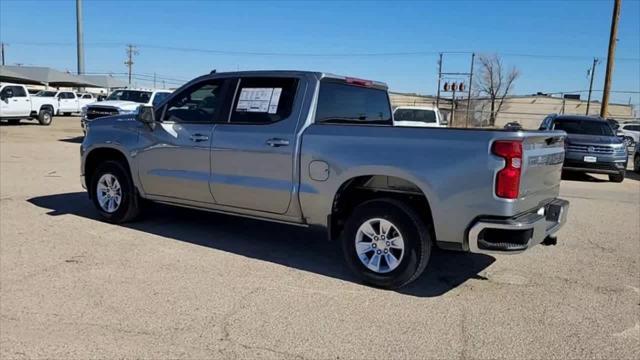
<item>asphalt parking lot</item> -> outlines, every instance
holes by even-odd
[[[79,145],[82,135],[78,118],[56,117],[50,128],[28,123],[15,126],[0,124],[0,358],[303,358],[307,359],[422,358],[579,358],[638,359],[640,352],[640,176],[632,173],[622,184],[610,183],[600,176],[579,176],[562,181],[561,196],[572,203],[568,222],[558,235],[559,243],[554,247],[539,246],[518,256],[489,256],[436,251],[424,276],[399,292],[375,289],[355,283],[343,265],[337,246],[303,229],[226,216],[159,206],[152,209],[142,221],[118,227],[100,221],[79,183]]]

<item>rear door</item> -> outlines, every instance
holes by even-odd
[[[178,202],[182,200],[212,204],[214,200],[209,189],[211,136],[215,123],[228,119],[228,107],[226,99],[228,84],[226,80],[216,79],[201,81],[177,93],[161,108],[156,110],[158,122],[152,130],[146,125],[140,132],[142,148],[137,155],[139,179],[146,194],[174,199]]]
[[[213,132],[211,164],[211,191],[217,203],[223,205],[280,214],[287,213],[296,180],[294,176],[294,156],[296,140],[295,136],[307,81],[303,78],[291,77],[244,77],[239,80],[232,104],[229,122],[217,125]]]

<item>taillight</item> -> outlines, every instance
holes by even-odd
[[[522,141],[514,140],[504,140],[499,141],[494,141],[492,148],[492,153],[505,159],[505,167],[497,173],[495,190],[496,196],[503,198],[512,199],[518,198],[519,194],[522,160]]]
[[[369,87],[373,86],[373,82],[374,81],[361,79],[348,77],[344,80],[349,84],[356,85],[358,86]]]

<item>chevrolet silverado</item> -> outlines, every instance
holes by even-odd
[[[120,223],[133,220],[140,213],[143,200],[323,229],[331,240],[340,240],[347,265],[364,282],[382,288],[397,288],[412,282],[424,271],[434,247],[478,253],[518,253],[540,243],[554,244],[554,235],[566,221],[568,202],[558,198],[566,132],[558,131],[517,131],[414,127],[394,127],[387,86],[379,82],[315,72],[289,71],[257,71],[210,74],[194,79],[154,106],[141,105],[136,113],[99,118],[87,123],[87,134],[81,146],[81,180],[98,212],[107,222]]]

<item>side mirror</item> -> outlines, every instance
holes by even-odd
[[[155,112],[153,107],[148,105],[140,105],[137,110],[137,112],[136,119],[142,123],[146,124],[152,127],[155,126]]]

